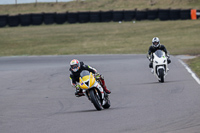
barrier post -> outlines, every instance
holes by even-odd
[[[197,19],[196,10],[197,9],[191,9],[191,18],[192,20],[196,20]]]

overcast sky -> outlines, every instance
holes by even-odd
[[[17,1],[18,4],[27,3],[35,3],[36,2],[36,0],[0,0],[0,5],[7,4],[15,4],[16,1]],[[37,1],[37,2],[56,2],[56,0],[38,0]],[[59,2],[65,2],[72,1],[74,0],[57,0]]]

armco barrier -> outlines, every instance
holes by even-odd
[[[100,17],[101,15],[101,22],[109,22],[113,20],[113,11],[102,11]]]
[[[15,15],[13,16],[8,16],[8,25],[11,27],[19,26],[20,22],[19,15]]]
[[[56,13],[55,16],[55,23],[58,24],[62,24],[66,22],[67,20],[67,14],[69,13]]]
[[[43,13],[39,14],[40,13],[37,14],[33,14],[31,15],[32,25],[39,25],[43,24]]]
[[[176,20],[180,19],[180,9],[171,9],[169,12],[169,16],[171,20]]]
[[[5,27],[7,25],[7,21],[8,15],[0,15],[0,27]]]
[[[32,24],[31,15],[32,14],[22,14],[24,15],[19,15],[20,22],[21,26],[28,26]]]
[[[147,10],[147,19],[150,20],[154,20],[158,18],[158,9],[154,9],[156,10]]]
[[[44,19],[44,23],[48,25],[49,24],[54,24],[55,22],[55,14],[57,13],[44,13],[43,15]]]
[[[181,10],[180,13],[180,17],[182,20],[191,19],[191,9],[187,9],[185,10]]]
[[[73,13],[71,12],[67,14],[68,21],[67,19],[68,23],[77,23],[78,21],[78,13]]]
[[[79,12],[78,15],[78,22],[81,23],[85,23],[89,22],[90,18],[88,17],[90,17],[89,12]]]
[[[166,20],[170,20],[170,16],[169,15],[170,9],[159,9],[158,18],[162,21]]]
[[[101,22],[100,12],[90,12],[90,22]]]
[[[129,10],[127,11],[128,10],[124,11],[124,21],[132,21],[134,18],[135,20],[136,12],[135,10]]]
[[[118,21],[122,21],[124,18],[124,11],[113,11],[113,20],[114,22]]]
[[[147,11],[136,11],[136,15],[135,19],[138,20],[146,20],[147,18]]]

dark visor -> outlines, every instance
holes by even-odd
[[[74,69],[78,67],[78,65],[76,63],[75,65],[71,65],[71,68]]]
[[[160,43],[158,42],[153,42],[154,45],[158,45]]]

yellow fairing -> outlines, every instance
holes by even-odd
[[[79,84],[81,89],[88,89],[88,88],[84,83],[81,77],[79,77]],[[86,77],[85,75],[83,78]]]
[[[92,74],[91,72],[90,74],[90,80],[89,85],[90,87],[94,85],[95,81],[95,79],[93,75]]]
[[[79,82],[81,89],[87,89],[91,88],[94,84],[95,83],[95,79],[93,75],[92,74],[91,72],[90,75],[87,75],[82,78],[80,76],[79,81]],[[89,80],[89,84],[88,85],[90,86],[88,86],[84,83],[88,82]]]
[[[83,83],[84,82],[88,81],[89,77],[89,75],[85,76],[82,78]]]

